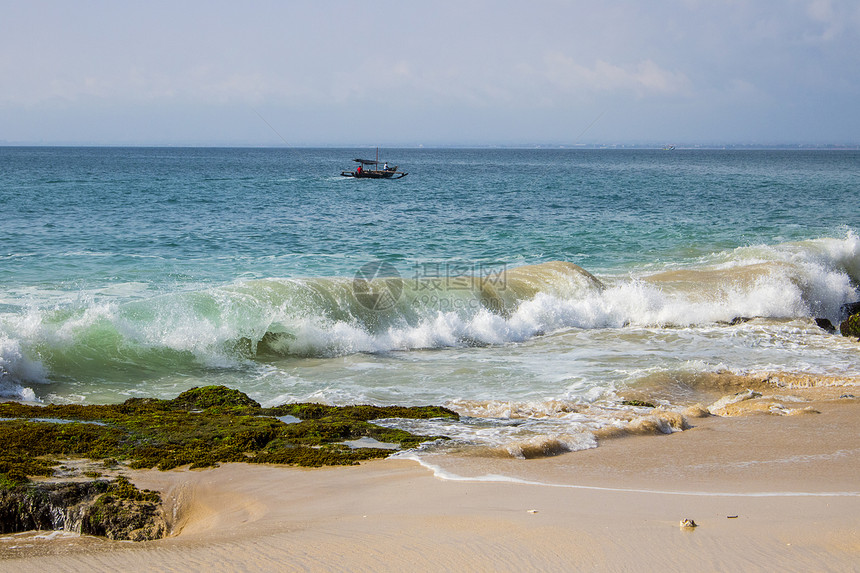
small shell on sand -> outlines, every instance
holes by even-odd
[[[686,519],[681,520],[680,525],[681,528],[687,528],[691,529],[696,527],[698,526],[695,522],[694,520],[688,518]]]

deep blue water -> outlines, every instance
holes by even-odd
[[[337,176],[356,156],[373,156],[375,150],[309,149],[59,148],[0,148],[0,278],[3,286],[52,284],[64,288],[91,288],[105,283],[141,280],[162,289],[183,282],[224,283],[243,277],[350,276],[361,263],[376,257],[406,266],[425,260],[462,260],[520,264],[559,260],[571,261],[593,271],[635,268],[639,265],[680,261],[744,245],[769,244],[846,234],[847,229],[860,229],[860,210],[857,206],[860,156],[857,152],[795,151],[445,150],[384,150],[382,156],[411,174],[401,181],[351,180]]]

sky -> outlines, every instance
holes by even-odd
[[[236,0],[102,1],[0,0],[0,144],[339,146],[665,144],[811,145],[860,143],[860,6],[858,0],[614,0],[452,1]]]

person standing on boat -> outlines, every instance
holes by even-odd
[[[356,170],[356,174],[360,176],[363,170],[362,165],[359,165]]]
[[[388,166],[387,162],[385,162],[383,167],[383,171],[387,171],[388,170]]]

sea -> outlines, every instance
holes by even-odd
[[[188,388],[217,384],[239,389],[265,406],[308,401],[330,404],[442,405],[461,413],[459,422],[386,420],[379,423],[452,439],[428,443],[409,455],[439,456],[456,449],[519,458],[597,447],[596,433],[648,414],[649,409],[622,403],[635,390],[659,388],[653,399],[667,411],[716,396],[719,388],[707,388],[707,374],[808,373],[838,377],[860,374],[860,345],[820,327],[816,318],[839,324],[843,305],[860,300],[860,152],[847,150],[563,149],[382,149],[379,157],[409,175],[394,181],[342,177],[356,158],[375,159],[377,149],[0,147],[0,398],[39,403],[115,403],[134,397],[172,398]]]

